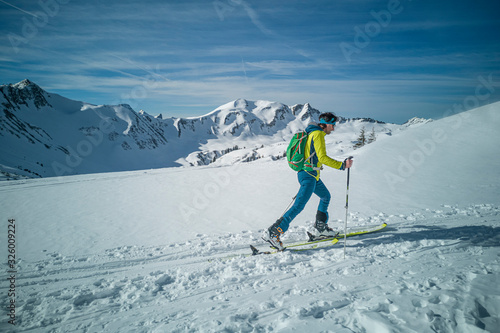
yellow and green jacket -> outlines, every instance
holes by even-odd
[[[308,134],[304,157],[306,160],[303,170],[307,172],[318,180],[320,177],[320,170],[323,164],[336,169],[343,170],[344,166],[343,162],[335,160],[327,156],[326,151],[325,137],[326,133],[315,123],[312,123],[305,129]]]

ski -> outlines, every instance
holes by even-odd
[[[271,254],[287,251],[292,252],[296,252],[319,248],[327,247],[336,244],[340,239],[344,238],[344,234],[337,233],[335,236],[323,237],[325,236],[316,236],[307,231],[308,241],[304,242],[300,242],[288,244],[284,245],[285,249],[281,251],[275,249],[268,251],[261,251],[252,245],[250,247],[252,251],[252,255]],[[345,236],[348,237],[372,233],[379,231],[385,228],[388,225],[385,223],[380,224],[380,225],[372,227],[366,227],[350,228]],[[325,246],[320,246],[320,243],[328,242],[329,241],[332,243]],[[304,247],[306,248],[295,249],[295,247]]]
[[[279,252],[283,252],[281,251],[261,251],[256,248],[252,245],[250,245],[250,247],[252,251],[252,255],[253,255],[270,254]]]
[[[302,244],[302,246],[304,246],[313,245],[308,247],[297,249],[290,249],[286,247],[282,250],[278,250],[274,249],[270,251],[262,251],[258,249],[252,245],[250,245],[252,252],[251,256],[269,254],[274,254],[282,252],[298,252],[328,247],[333,245],[337,243],[339,240],[338,238],[331,238],[328,240],[332,241],[328,244],[323,246],[318,246],[317,242],[307,243]],[[298,247],[300,245],[294,245],[294,247]]]
[[[307,232],[307,234],[309,238],[309,242],[313,242],[322,241],[330,239],[337,238],[338,237],[340,233],[338,232],[333,236],[324,236],[322,235],[318,236],[311,234],[313,233]]]
[[[340,239],[344,238],[344,233],[338,233],[334,236],[328,237],[315,236],[309,232],[308,233],[309,240],[305,242],[300,242],[288,244],[285,245],[286,248],[304,246],[311,244],[314,244],[332,240],[333,238]],[[382,230],[388,225],[385,223],[379,224],[381,225],[370,227],[365,227],[349,228],[347,233],[345,237],[349,237],[366,234],[377,232]]]
[[[279,251],[273,248],[270,250],[262,251],[250,244],[251,254],[234,254],[226,257],[216,258],[219,260],[227,260],[237,258],[248,257],[258,255],[275,254],[281,252],[298,252],[323,248],[331,246],[337,243],[339,240],[344,238],[344,234],[339,233],[333,237],[319,238],[311,234],[313,238],[306,241],[284,244],[285,248],[283,251]],[[349,228],[346,237],[349,237],[366,234],[377,232],[383,230],[387,226],[386,222],[379,225],[370,227],[363,227]]]

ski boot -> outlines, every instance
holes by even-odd
[[[317,236],[324,237],[333,237],[337,235],[338,233],[328,226],[327,222],[328,218],[328,214],[320,211],[317,211],[316,220],[314,227],[315,227]]]
[[[282,243],[280,239],[280,237],[283,233],[282,229],[279,226],[282,221],[283,218],[279,218],[271,227],[264,231],[262,238],[264,240],[271,244],[271,246],[279,251],[283,251],[285,248]]]

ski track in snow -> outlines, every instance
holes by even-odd
[[[286,252],[278,254],[222,260],[216,259],[235,253],[249,253],[248,244],[256,244],[265,249],[260,239],[260,231],[216,236],[200,235],[185,242],[151,247],[123,246],[84,256],[64,256],[59,253],[46,253],[46,259],[34,262],[19,262],[18,267],[17,291],[17,332],[309,332],[497,332],[500,325],[500,254],[500,206],[483,204],[465,207],[445,206],[438,210],[425,210],[408,215],[388,216],[382,213],[365,219],[351,213],[349,225],[354,226],[386,222],[390,225],[383,232],[347,238],[347,258],[343,258],[343,240],[329,248],[296,253]],[[290,230],[285,241],[299,240],[307,227],[297,222]],[[4,297],[0,306],[4,309],[7,304]],[[6,280],[5,269],[0,278]],[[2,284],[2,294],[7,293]]]

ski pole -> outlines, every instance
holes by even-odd
[[[286,208],[281,215],[282,218],[285,213],[287,211],[294,201],[296,199],[297,195],[295,195],[292,199],[292,200]]]
[[[346,207],[345,205],[346,213],[344,229],[344,260],[346,256],[346,241],[347,229],[348,209],[348,204],[349,188],[350,172],[350,168],[348,168],[347,171],[347,180],[346,199]],[[344,163],[348,160],[350,160],[354,157],[350,156],[344,162]]]

